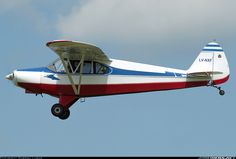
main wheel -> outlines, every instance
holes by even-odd
[[[220,90],[219,93],[222,97],[225,93],[225,91],[224,90]]]
[[[65,113],[65,108],[60,104],[54,104],[51,109],[51,113],[55,116],[58,117],[63,116]]]
[[[63,115],[59,116],[60,119],[65,120],[70,116],[70,110],[69,109],[65,109],[65,111]]]

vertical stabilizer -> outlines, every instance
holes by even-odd
[[[218,43],[214,42],[211,42],[204,46],[204,47],[194,62],[188,70],[188,74],[194,74],[207,73],[212,75],[212,80],[222,79],[228,77],[230,73],[229,68],[228,62],[224,52],[222,48]]]

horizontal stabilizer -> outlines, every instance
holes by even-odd
[[[216,75],[223,74],[223,72],[215,71],[213,72],[195,72],[189,73],[188,72],[187,77],[211,77],[212,75]]]

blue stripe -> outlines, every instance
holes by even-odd
[[[220,47],[220,45],[218,44],[214,44],[216,45],[212,44],[207,44],[206,47]]]
[[[53,71],[46,67],[39,67],[37,68],[33,68],[21,69],[17,69],[17,71],[21,71],[36,72],[42,72],[53,73],[62,74],[66,74],[63,72],[57,72]]]
[[[201,51],[220,51],[220,52],[224,50],[222,49],[204,49]]]
[[[17,71],[24,71],[37,72],[49,72],[47,71],[54,72],[50,70],[46,67],[39,67],[37,68],[33,68],[21,69],[17,69]]]
[[[178,77],[181,77],[186,74],[176,73],[174,74]]]
[[[167,71],[164,73],[150,72],[136,71],[130,70],[126,70],[117,68],[113,68],[112,66],[112,70],[111,74],[114,75],[130,75],[145,76],[162,76],[175,77],[175,75],[181,77],[183,77],[181,76],[185,74],[171,72],[167,72]]]

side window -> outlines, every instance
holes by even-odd
[[[70,64],[68,64],[68,69],[70,73],[80,73],[80,65],[78,68],[78,66],[80,62],[79,60],[70,60]],[[89,61],[84,61],[83,68],[83,72],[84,74],[88,74],[91,73],[91,62]],[[72,66],[72,70],[71,68]]]
[[[105,74],[109,73],[109,68],[108,67],[96,62],[94,64],[94,73],[97,74]]]
[[[70,64],[68,64],[68,69],[70,73],[74,72],[76,70],[76,73],[78,73],[79,72],[79,70],[77,67],[79,65],[80,62],[79,60],[70,60]],[[71,67],[73,67],[71,68]],[[70,66],[71,65],[71,66]],[[76,69],[77,69],[77,70]]]
[[[89,62],[85,61],[83,67],[83,73],[87,74],[91,73],[91,62]]]
[[[65,63],[67,68],[70,73],[80,73],[80,66],[77,66],[81,63],[80,62],[79,60],[68,60],[70,61],[65,60]],[[57,60],[48,66],[48,68],[54,71],[59,72],[66,72],[61,60],[57,59],[59,60]],[[92,64],[91,61],[84,61],[83,68],[83,73],[85,74],[89,74],[93,73],[92,70],[93,72],[92,68]]]

